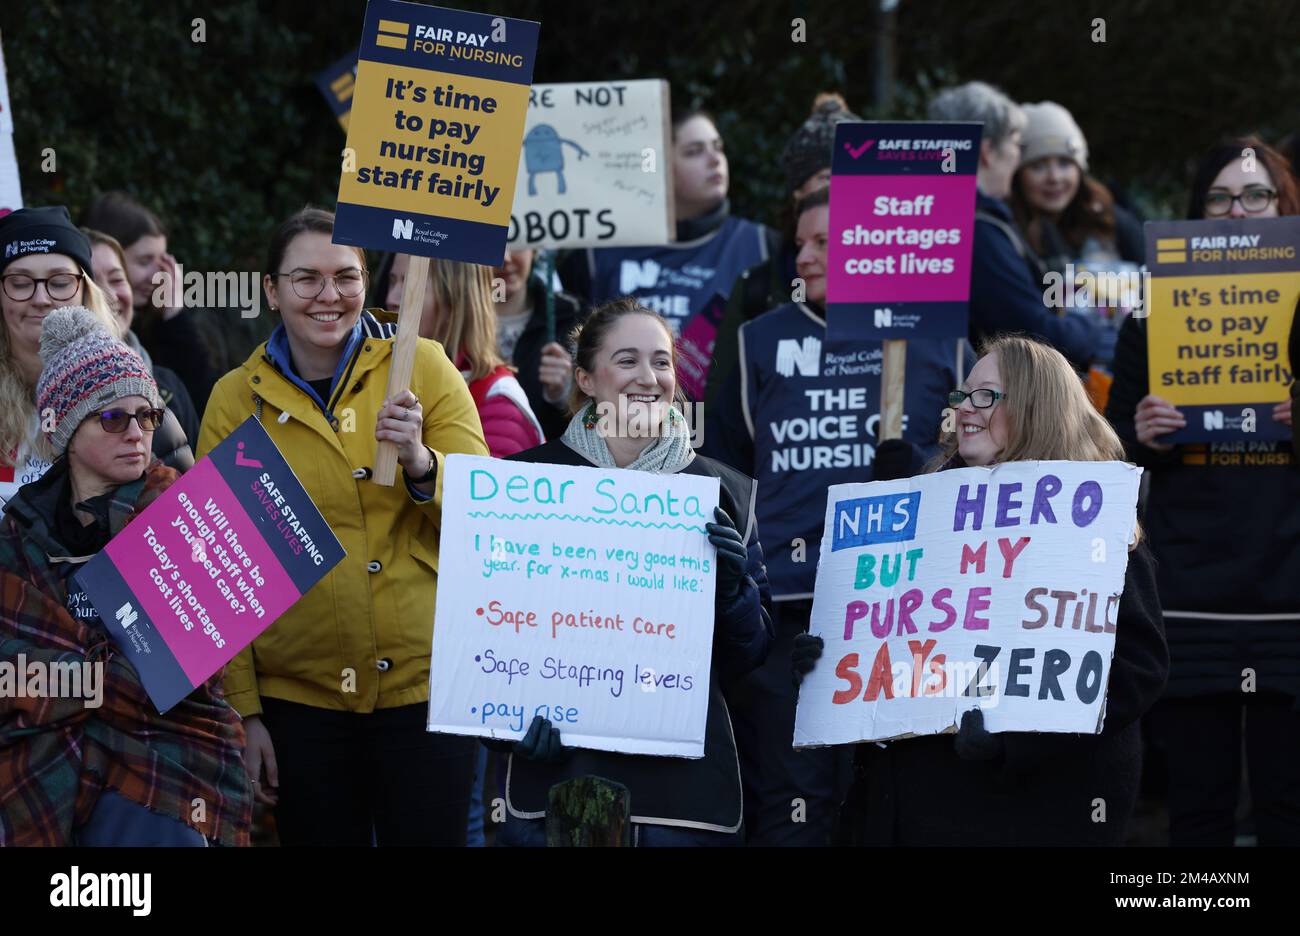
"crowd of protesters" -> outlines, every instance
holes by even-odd
[[[106,661],[111,703],[95,710],[56,699],[0,698],[0,844],[249,844],[257,816],[272,816],[277,840],[290,844],[545,845],[549,789],[566,780],[594,775],[625,785],[636,805],[634,845],[1125,844],[1142,798],[1167,809],[1170,843],[1228,845],[1236,841],[1243,773],[1258,843],[1300,845],[1300,482],[1290,444],[1255,443],[1270,458],[1210,458],[1233,444],[1169,445],[1161,439],[1187,420],[1149,384],[1146,319],[1126,314],[1130,297],[1105,296],[1088,305],[1048,302],[1046,283],[1072,269],[1135,270],[1145,261],[1141,224],[1119,187],[1093,177],[1086,136],[1065,106],[1049,101],[1019,105],[991,85],[974,82],[940,92],[929,104],[930,119],[981,123],[967,341],[909,340],[902,439],[880,441],[881,342],[856,342],[853,367],[792,369],[781,348],[832,349],[826,317],[830,169],[837,123],[858,120],[838,94],[819,95],[770,166],[787,191],[779,230],[731,214],[729,162],[716,121],[700,109],[672,116],[675,239],[671,244],[547,253],[510,249],[495,268],[435,259],[430,263],[410,388],[390,397],[385,386],[410,261],[333,243],[333,215],[310,206],[282,220],[270,236],[262,279],[266,316],[178,306],[157,276],[178,274],[163,221],[127,192],[100,194],[74,223],[66,207],[24,208],[0,219],[0,501],[0,655]],[[1094,735],[987,732],[976,709],[951,734],[797,751],[791,745],[800,681],[820,663],[822,640],[808,633],[827,487],[1020,460],[1134,461],[1148,472],[1118,616],[1103,732]],[[561,728],[537,716],[517,743],[425,731],[440,549],[445,458],[460,453],[543,463],[717,478],[721,501],[707,532],[718,558],[704,753],[698,760],[569,748]],[[251,415],[262,424],[344,547],[346,558],[223,670],[162,716],[72,576],[144,507]],[[1188,191],[1188,219],[1300,215],[1300,194],[1287,158],[1259,138],[1227,139],[1203,156]],[[718,294],[726,300],[704,389],[705,421],[698,446],[677,369],[682,325]],[[793,444],[777,428],[810,416],[810,393],[836,403],[840,436]],[[376,442],[395,444],[402,477],[391,488],[372,483]],[[638,413],[615,432],[596,413],[607,406]],[[489,817],[483,791],[500,789],[505,815]],[[1096,798],[1108,803],[1108,822],[1089,819]],[[1291,426],[1290,399],[1268,417]],[[673,275],[626,277],[628,267]]]

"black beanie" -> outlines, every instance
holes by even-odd
[[[92,250],[89,239],[73,224],[66,208],[62,206],[18,209],[0,219],[0,275],[14,261],[33,254],[60,254],[72,257],[87,275],[93,275],[91,258]]]
[[[787,142],[781,157],[781,166],[786,178],[788,192],[793,192],[815,174],[831,167],[836,126],[839,122],[861,120],[849,111],[843,99],[837,94],[822,94],[815,100],[812,114]]]

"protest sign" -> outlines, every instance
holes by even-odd
[[[675,239],[671,174],[664,164],[672,152],[668,83],[659,79],[618,82],[534,85],[530,94],[523,148],[508,239],[513,248],[564,248],[622,245],[659,245]]]
[[[344,131],[348,130],[350,114],[355,86],[357,67],[357,56],[353,52],[336,61],[316,75],[315,82],[319,91],[323,95]]]
[[[811,747],[952,731],[965,710],[982,708],[987,731],[1099,732],[1102,726],[1117,616],[1135,524],[1140,469],[1123,463],[1043,461],[944,471],[902,480],[830,487],[809,632],[825,639],[825,655],[800,687],[793,746]]]
[[[566,745],[627,753],[702,757],[710,674],[714,614],[715,554],[704,527],[719,499],[717,478],[504,461],[456,454],[446,460],[442,522],[442,549],[430,673],[429,731],[519,740],[536,714],[548,718],[560,731]]]
[[[1272,407],[1286,400],[1293,376],[1287,354],[1288,338],[1300,285],[1300,264],[1295,249],[1300,240],[1300,218],[1198,220],[1146,224],[1147,254],[1150,268],[1148,340],[1149,392],[1180,408],[1187,420],[1186,428],[1160,437],[1160,442],[1262,441],[1289,438],[1291,428],[1272,419]]]
[[[166,711],[214,674],[280,616],[344,558],[342,547],[257,419],[249,418],[124,528],[75,577],[114,640],[131,661],[159,712]]]
[[[492,265],[499,264],[504,253],[539,27],[533,22],[389,0],[369,0],[363,29],[347,139],[348,152],[340,178],[334,242],[359,247]]]
[[[727,299],[716,292],[705,305],[688,319],[682,330],[678,343],[677,380],[684,394],[691,401],[703,400],[718,334],[726,309]]]
[[[831,175],[827,275],[828,338],[831,342],[966,336],[980,125],[968,123],[844,122],[837,125]]]

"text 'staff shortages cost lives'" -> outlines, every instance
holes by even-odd
[[[831,177],[827,279],[828,339],[833,342],[847,341],[966,337],[976,185],[981,125],[965,123],[844,122],[837,125]]]
[[[345,160],[340,179],[334,242],[353,246],[491,265],[500,264],[505,249],[539,29],[539,23],[388,0],[370,0],[363,29],[347,142],[354,165]]]
[[[1287,438],[1290,428],[1272,419],[1273,406],[1286,400],[1293,377],[1286,349],[1300,284],[1297,246],[1300,242],[1300,218],[1151,222],[1146,225],[1146,246],[1150,273],[1148,340],[1149,392],[1180,408],[1186,418],[1186,428],[1160,437],[1161,442],[1267,441]]]

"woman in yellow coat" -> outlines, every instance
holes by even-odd
[[[396,319],[386,313],[362,310],[367,274],[361,250],[332,243],[333,214],[306,208],[283,222],[272,239],[264,285],[270,308],[282,317],[274,333],[243,365],[219,380],[208,404],[198,441],[203,456],[250,416],[258,417],[347,551],[345,560],[227,666],[226,697],[244,719],[248,743],[244,761],[260,802],[274,806],[283,844],[464,844],[475,749],[473,739],[425,732],[445,455],[453,453],[487,454],[480,423],[466,383],[438,344],[420,338],[409,390],[385,399]],[[396,443],[401,472],[391,488],[371,480],[377,439]]]

